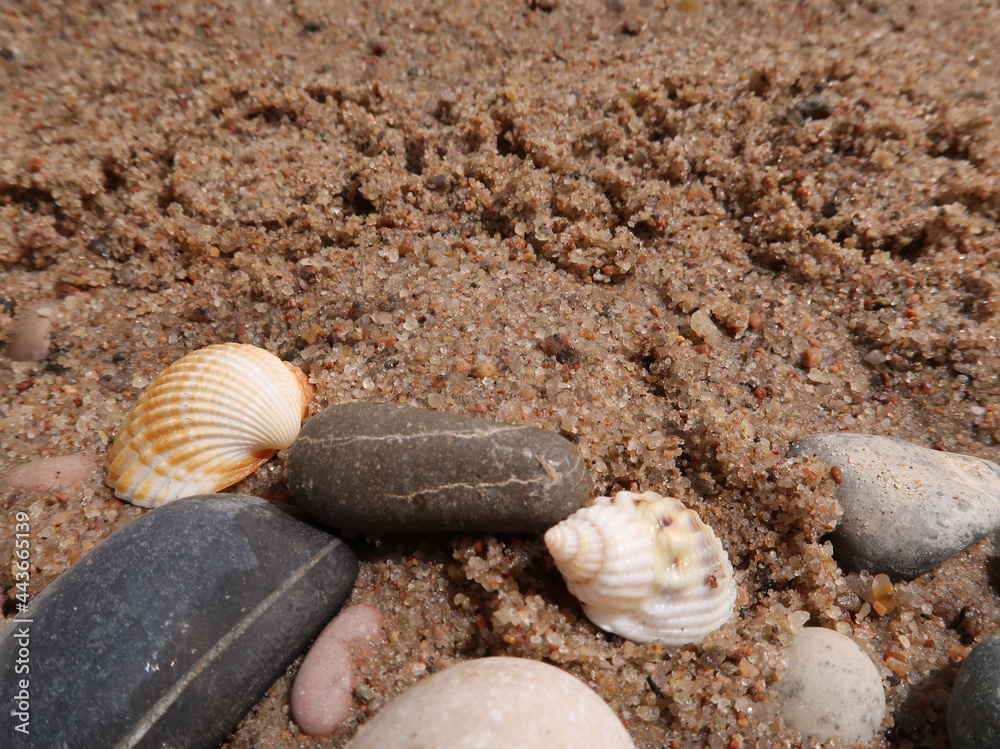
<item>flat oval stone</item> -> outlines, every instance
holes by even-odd
[[[14,325],[3,352],[5,356],[15,361],[39,361],[45,358],[50,348],[50,341],[49,336],[51,325],[51,308],[28,309],[18,314],[14,321]]]
[[[841,469],[843,478],[835,493],[844,513],[832,537],[836,558],[848,569],[885,573],[895,578],[911,579],[934,568],[1000,527],[1000,465],[978,458],[928,449],[897,438],[845,433],[813,435],[796,441],[788,455],[808,455]]]
[[[976,645],[966,658],[953,685],[948,704],[948,736],[953,749],[1000,749],[1000,679],[1000,635],[994,635]]]
[[[98,464],[92,458],[82,455],[67,455],[37,459],[14,467],[0,475],[0,491],[19,490],[66,489],[77,483],[90,479],[98,470]]]
[[[294,502],[318,521],[337,528],[375,533],[454,531],[531,532],[546,529],[586,504],[589,478],[584,459],[571,443],[551,431],[486,421],[393,404],[351,403],[330,407],[307,422],[290,450],[288,483]]]
[[[353,695],[355,658],[368,656],[383,639],[383,615],[377,608],[361,604],[345,608],[324,629],[310,648],[300,667],[295,679],[290,700],[292,716],[302,732],[308,735],[323,737],[331,735],[350,715]]]
[[[603,749],[635,749],[627,731],[609,706],[582,682],[554,666],[527,659],[491,657],[461,663],[439,672],[410,688],[361,728],[344,749],[424,749],[428,747],[462,747],[466,749],[492,749],[496,747],[517,747],[521,749],[578,749],[582,747],[599,747]]]
[[[25,725],[34,749],[114,747],[216,748],[342,605],[359,570],[355,555],[337,538],[297,520],[272,502],[234,495],[207,495],[170,503],[143,515],[107,538],[39,594],[0,634],[0,696],[5,708],[24,706],[23,714],[0,721],[0,747],[28,746],[19,725]],[[20,659],[28,670],[14,670]]]
[[[799,631],[785,652],[788,660],[786,672],[776,685],[782,715],[788,724],[806,736],[816,737],[823,741],[838,736],[845,739],[864,742],[871,741],[880,727],[886,712],[884,688],[877,669],[865,652],[849,638],[835,631],[819,627],[807,627]]]

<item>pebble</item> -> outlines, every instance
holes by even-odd
[[[1000,746],[1000,661],[1000,634],[988,638],[974,647],[964,661],[953,686],[949,700],[947,721],[949,740],[953,749],[995,749]]]
[[[359,570],[356,557],[340,540],[297,520],[279,506],[257,498],[234,495],[207,495],[178,501],[148,512],[111,535],[40,593],[21,616],[0,633],[0,673],[14,677],[16,660],[26,652],[30,665],[28,702],[32,747],[182,746],[189,749],[217,747],[339,608],[349,593]],[[22,721],[16,715],[0,722],[0,746],[27,746],[15,727]],[[0,694],[5,712],[19,705],[17,678],[0,679]]]
[[[492,657],[464,662],[437,673],[407,690],[365,725],[347,745],[345,749],[415,749],[427,747],[461,747],[465,749],[491,749],[508,746],[523,749],[577,749],[581,747],[600,747],[604,749],[635,749],[626,730],[610,707],[582,682],[556,667],[532,660],[502,657]]]
[[[13,490],[66,489],[77,483],[90,479],[98,471],[98,464],[91,458],[81,455],[68,455],[63,456],[37,459],[14,467],[0,476],[0,491]]]
[[[407,406],[358,402],[330,407],[309,421],[290,450],[288,483],[295,503],[319,522],[338,528],[374,533],[456,531],[529,532],[544,530],[585,505],[590,482],[584,458],[571,443],[551,431],[451,415]]]
[[[15,361],[38,361],[45,358],[48,353],[50,345],[49,333],[51,327],[50,312],[49,308],[25,310],[16,317],[11,334],[4,349],[4,354],[9,358]]]
[[[847,740],[867,742],[873,739],[880,727],[886,712],[885,693],[879,673],[868,655],[850,638],[835,631],[819,627],[807,627],[800,630],[786,649],[787,669],[776,685],[782,715],[788,724],[803,734],[825,741],[837,736]]]
[[[965,455],[930,450],[897,438],[844,433],[813,435],[796,441],[788,455],[809,455],[841,469],[836,495],[844,513],[831,538],[838,561],[850,570],[884,573],[896,578],[911,579],[934,568],[1000,527],[1000,465]]]
[[[377,608],[360,604],[346,608],[327,625],[311,647],[296,676],[290,702],[292,716],[302,732],[310,736],[327,737],[348,719],[351,711],[355,653],[362,655],[383,640],[383,615]]]

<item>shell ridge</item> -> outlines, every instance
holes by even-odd
[[[151,443],[169,439],[171,432],[177,433],[178,421],[185,431],[197,436],[207,435],[213,433],[231,434],[236,439],[246,440],[268,446],[275,445],[278,450],[289,446],[294,440],[297,430],[287,428],[287,425],[278,425],[286,428],[279,430],[278,428],[266,429],[241,414],[228,414],[225,409],[178,412],[172,408],[164,408],[151,410],[135,422],[135,429],[129,432],[129,439],[138,438]],[[167,430],[162,429],[160,425],[167,425]]]
[[[198,349],[167,367],[142,393],[119,430],[109,454],[108,483],[119,497],[145,506],[155,506],[189,494],[220,490],[245,477],[278,451],[291,445],[298,433],[313,389],[306,375],[266,350],[245,344],[225,343]]]
[[[213,413],[224,414],[229,409],[234,389],[242,390],[241,413],[265,425],[270,414],[287,415],[275,429],[297,431],[293,413],[286,413],[293,406],[297,417],[298,401],[295,397],[274,397],[269,392],[259,390],[255,381],[244,378],[242,382],[235,382],[219,377],[201,390],[201,396],[195,405],[191,397],[191,379],[186,375],[163,383],[148,400],[142,402],[145,420],[164,418],[167,414],[158,413],[159,409],[167,406],[178,409],[183,409],[191,413]]]
[[[586,520],[597,524],[606,548],[605,558],[595,575],[583,582],[573,580],[557,557],[556,565],[565,576],[568,590],[581,601],[585,614],[600,628],[639,642],[662,641],[670,646],[699,641],[732,618],[737,592],[732,566],[722,545],[710,527],[693,511],[674,498],[662,497],[654,492],[637,493],[619,492],[614,498],[600,497],[589,507],[579,511],[559,525]]]

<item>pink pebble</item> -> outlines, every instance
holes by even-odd
[[[50,344],[49,335],[51,324],[49,317],[36,310],[29,310],[18,315],[14,322],[13,329],[4,351],[5,355],[15,361],[37,361],[43,359],[48,353]]]
[[[64,456],[38,459],[15,467],[0,476],[0,490],[65,489],[81,481],[89,480],[99,467],[92,458],[81,455],[69,455]]]
[[[324,628],[307,654],[296,677],[291,697],[292,716],[302,732],[308,735],[320,737],[328,736],[347,720],[351,713],[355,652],[361,653],[383,640],[383,616],[378,609],[362,604],[346,608]]]

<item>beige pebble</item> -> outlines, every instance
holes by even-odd
[[[690,324],[693,331],[707,344],[713,348],[717,348],[723,345],[726,341],[726,337],[715,324],[711,316],[710,311],[703,308],[696,311],[691,315]]]
[[[496,375],[498,371],[497,365],[491,362],[485,362],[474,365],[470,370],[469,373],[472,377],[479,379],[484,379]]]
[[[631,738],[611,708],[582,682],[556,667],[528,659],[493,657],[464,662],[431,676],[405,692],[362,728],[346,746],[350,749],[421,749],[427,747],[517,747],[521,749],[576,749],[580,747],[599,747],[603,749],[635,749]]]
[[[873,739],[883,720],[886,711],[885,696],[881,678],[870,658],[853,640],[835,631],[818,627],[807,627],[800,631],[786,650],[788,665],[786,672],[777,684],[777,693],[785,720],[803,734],[825,741],[837,736],[847,740],[867,742]]]
[[[822,364],[823,356],[822,350],[816,347],[809,347],[802,352],[800,358],[802,366],[808,369],[812,369],[818,367]]]
[[[91,458],[81,455],[69,455],[39,459],[19,465],[9,470],[0,477],[0,491],[8,490],[63,489],[90,478],[98,469],[97,463]]]
[[[12,333],[7,342],[4,352],[6,356],[15,361],[37,361],[42,359],[47,355],[50,344],[49,335],[51,324],[50,318],[38,310],[26,310],[16,317]]]

